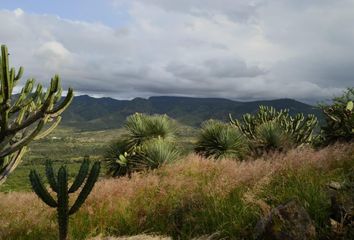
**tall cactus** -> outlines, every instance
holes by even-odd
[[[77,212],[88,196],[93,188],[98,178],[100,170],[100,162],[94,162],[89,174],[89,160],[85,159],[82,164],[76,177],[69,189],[68,184],[68,176],[67,169],[64,165],[60,167],[57,174],[57,178],[55,178],[55,174],[51,162],[47,160],[46,167],[46,176],[51,189],[56,193],[57,199],[56,201],[47,190],[38,174],[35,170],[31,170],[29,176],[32,188],[39,198],[49,206],[57,209],[59,232],[59,240],[67,240],[69,216]],[[69,194],[76,192],[81,187],[85,180],[86,178],[86,182],[73,205],[69,209]]]
[[[19,94],[13,94],[14,88],[23,74],[23,69],[21,66],[16,74],[15,68],[9,68],[8,50],[5,45],[1,45],[0,74],[0,185],[5,182],[10,173],[16,168],[26,150],[26,146],[32,141],[43,137],[50,133],[61,121],[61,114],[69,105],[73,98],[73,90],[69,87],[66,97],[62,101],[62,90],[59,76],[55,75],[51,80],[50,87],[44,92],[41,84],[35,85],[34,79],[28,79]]]

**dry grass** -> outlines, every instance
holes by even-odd
[[[258,192],[262,190],[264,185],[267,185],[274,175],[287,171],[300,171],[306,168],[311,168],[317,170],[326,171],[340,164],[347,158],[354,155],[354,144],[350,145],[336,145],[318,151],[308,148],[301,148],[293,150],[285,154],[278,154],[268,155],[258,159],[240,162],[228,160],[211,161],[192,155],[181,161],[147,173],[134,174],[131,179],[126,178],[112,179],[103,179],[97,183],[92,193],[78,214],[71,219],[72,225],[71,234],[78,239],[82,239],[86,236],[96,236],[100,234],[114,234],[121,235],[148,232],[150,228],[154,231],[160,231],[160,227],[152,225],[150,217],[169,222],[165,219],[178,206],[187,206],[189,202],[199,203],[202,194],[207,196],[221,198],[225,197],[237,187],[246,188],[243,199],[250,204],[255,204],[265,212],[269,211],[269,206],[263,201],[256,197]],[[33,193],[14,193],[6,194],[0,193],[0,239],[16,239],[8,236],[35,235],[37,231],[56,232],[55,212],[41,203]],[[55,234],[47,239],[55,239]],[[162,228],[169,227],[160,223]],[[36,239],[30,237],[22,239]]]

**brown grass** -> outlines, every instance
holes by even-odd
[[[238,186],[245,186],[252,189],[245,194],[245,199],[260,206],[264,212],[269,210],[266,204],[255,199],[255,194],[263,185],[268,183],[273,175],[290,169],[296,171],[310,167],[325,170],[339,164],[343,160],[343,156],[354,156],[354,144],[347,145],[336,145],[318,151],[308,148],[301,148],[292,150],[286,154],[275,154],[264,156],[255,160],[239,162],[230,159],[215,161],[207,160],[195,155],[190,155],[185,159],[176,163],[164,166],[157,170],[146,173],[134,174],[131,179],[126,178],[112,179],[103,179],[97,183],[93,191],[79,213],[87,219],[92,218],[97,219],[86,226],[82,217],[74,217],[72,221],[76,227],[84,226],[92,237],[106,231],[107,226],[116,224],[118,214],[133,218],[140,218],[135,220],[137,225],[144,223],[144,217],[150,206],[140,206],[139,201],[144,198],[144,204],[158,204],[159,199],[181,199],[177,196],[184,196],[188,198],[193,198],[197,192],[207,193],[213,196],[222,196],[227,194]],[[39,226],[50,231],[56,231],[55,211],[46,206],[32,193],[0,193],[0,239],[6,239],[6,236],[11,236],[12,232],[21,231],[26,234]],[[169,211],[161,207],[158,211]]]

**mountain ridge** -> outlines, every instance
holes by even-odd
[[[246,113],[255,113],[260,105],[265,105],[272,106],[278,109],[288,108],[291,114],[302,112],[305,114],[314,114],[320,117],[321,114],[318,108],[290,98],[267,100],[263,100],[244,102],[221,98],[201,98],[189,97],[167,96],[154,96],[147,98],[135,98],[131,100],[119,100],[107,97],[100,98],[96,98],[86,95],[76,96],[71,105],[63,114],[63,120],[62,125],[87,130],[98,130],[116,128],[122,127],[127,116],[139,112],[149,114],[166,114],[183,124],[195,127],[199,126],[202,122],[208,119],[218,119],[223,121],[227,121],[230,112],[236,119]]]

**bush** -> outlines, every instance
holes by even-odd
[[[248,145],[246,140],[242,133],[235,128],[230,125],[218,121],[212,120],[204,122],[196,144],[195,151],[198,154],[203,156],[207,158],[213,158],[217,159],[224,158],[230,158],[243,159],[248,151]]]
[[[325,116],[325,125],[321,129],[321,134],[322,144],[325,145],[331,144],[338,141],[343,142],[348,142],[354,140],[354,113],[353,109],[354,93],[354,88],[350,88],[341,96],[333,98],[332,104],[328,105],[324,104],[320,105],[321,108]]]

